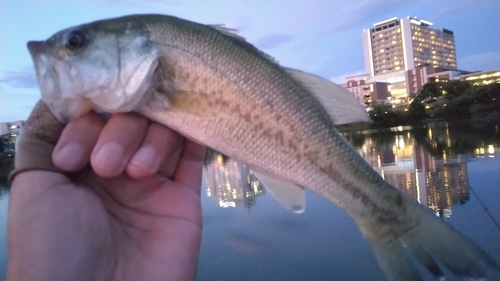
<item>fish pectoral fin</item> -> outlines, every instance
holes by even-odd
[[[289,68],[284,68],[286,72],[313,94],[316,98],[326,109],[335,125],[339,125],[360,122],[371,122],[371,120],[367,113],[365,108],[355,96],[339,85],[331,81],[309,73]]]
[[[252,172],[259,180],[270,193],[284,206],[295,213],[301,213],[305,211],[305,196],[304,189],[298,186],[278,180],[274,178],[252,171]]]

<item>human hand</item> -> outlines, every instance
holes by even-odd
[[[16,175],[11,188],[9,203],[7,280],[194,280],[201,237],[202,222],[200,199],[203,147],[156,123],[151,123],[145,118],[133,113],[113,115],[107,122],[94,113],[89,113],[66,125],[55,147],[52,158],[56,168],[39,169],[35,166],[21,171]],[[37,104],[37,113],[26,121],[26,128],[34,127],[42,133],[58,126],[48,109],[43,105]],[[24,157],[48,158],[51,153],[37,152]],[[26,142],[21,142],[18,146],[19,154]],[[41,159],[42,163],[51,163],[50,159]],[[50,120],[42,125],[37,125],[44,119]],[[40,138],[42,142],[48,140],[45,136]],[[39,163],[39,159],[28,163]]]

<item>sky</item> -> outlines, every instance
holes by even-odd
[[[30,56],[25,45],[29,40],[44,40],[61,29],[97,20],[131,14],[156,13],[170,15],[205,24],[223,24],[227,27],[239,30],[238,34],[264,52],[275,58],[281,65],[309,72],[342,84],[346,77],[365,73],[361,34],[363,29],[371,28],[374,23],[393,17],[403,18],[407,16],[416,17],[432,22],[435,29],[445,28],[454,31],[458,69],[469,71],[500,69],[500,0],[482,1],[449,0],[433,1],[390,1],[384,0],[344,1],[252,0],[210,0],[165,0],[161,1],[145,0],[102,0],[42,1],[0,0],[0,122],[26,119],[40,95]]]

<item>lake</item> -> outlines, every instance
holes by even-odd
[[[282,207],[244,166],[216,153],[207,156],[202,187],[202,202],[204,218],[204,225],[197,280],[385,280],[354,222],[341,210],[318,195],[306,190],[306,211],[301,214],[295,214]],[[397,127],[389,129],[342,133],[365,159],[389,182],[406,194],[414,198],[474,241],[500,264],[500,161],[500,120],[469,121],[433,123],[415,127]],[[8,191],[5,174],[11,167],[11,158],[4,156],[1,163],[0,188],[0,276],[5,277],[6,255],[6,237],[5,230],[7,213]],[[491,280],[500,280],[499,273],[492,273]],[[431,275],[423,272],[425,279],[432,280]]]

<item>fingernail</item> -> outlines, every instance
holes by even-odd
[[[124,152],[122,147],[116,143],[111,142],[103,145],[100,149],[95,155],[92,160],[92,164],[94,168],[98,168],[100,172],[104,172],[108,176],[120,174],[124,168]]]
[[[134,156],[131,161],[131,165],[132,164],[141,168],[144,170],[149,170],[153,169],[155,161],[156,155],[157,157],[156,152],[152,147],[148,146],[144,146],[139,149]]]
[[[85,152],[83,148],[79,144],[75,143],[68,143],[64,147],[54,154],[53,160],[55,165],[64,170],[69,171],[74,171],[80,169],[84,161]]]

